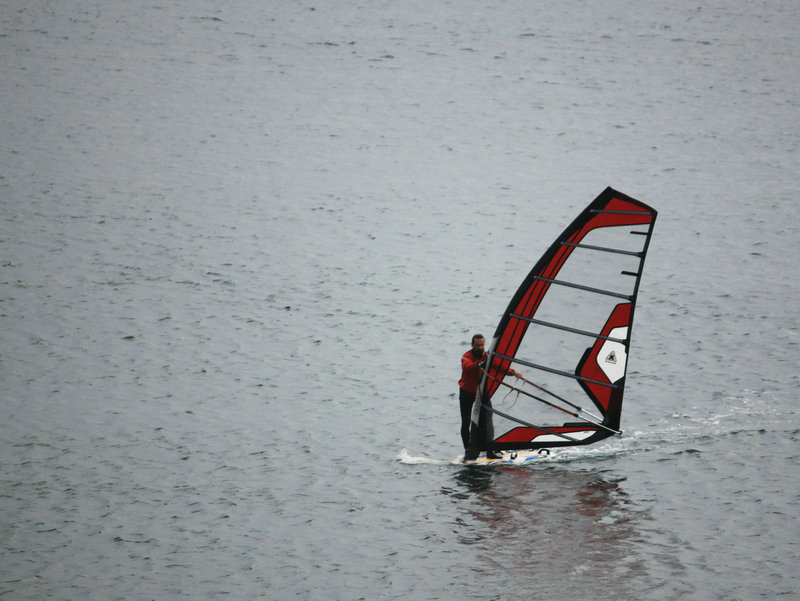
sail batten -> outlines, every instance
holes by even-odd
[[[537,276],[535,276],[535,279],[553,284],[555,284],[570,287],[594,293],[630,300],[631,296],[627,294],[611,291],[570,282]]]
[[[640,251],[631,251],[623,249],[606,247],[578,243],[566,242],[561,242],[562,246],[567,246],[584,249],[593,250],[604,252],[614,253],[640,257],[642,256]]]
[[[524,320],[530,323],[564,331],[588,337],[614,341],[625,344],[626,340],[622,339],[599,335],[597,332],[589,331],[571,327],[564,325],[515,314],[511,314],[512,318]]]
[[[589,212],[596,214],[604,214],[627,215],[642,215],[647,213],[639,211],[612,210],[602,209],[594,209]]]
[[[608,187],[574,219],[535,264],[513,296],[497,327],[487,354],[487,362],[474,407],[470,443],[466,458],[474,458],[482,450],[523,450],[593,443],[619,433],[621,410],[629,357],[633,318],[645,260],[657,214],[652,207]],[[597,422],[563,423],[558,417],[565,409],[504,382],[512,365],[532,368],[545,386],[522,379],[558,399],[582,397],[598,412]],[[501,385],[517,391],[513,407],[499,411],[493,405],[493,396]],[[493,415],[497,418],[498,425],[508,429],[495,439]]]
[[[611,388],[616,388],[615,384],[602,381],[581,376],[577,374],[559,370],[554,368],[541,365],[528,361],[527,360],[495,353],[495,356],[508,361],[534,369],[547,372],[561,376],[566,377],[585,382]]]

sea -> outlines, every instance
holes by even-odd
[[[800,4],[794,1],[472,0],[239,0],[3,0],[0,11],[0,600],[552,600],[718,601],[800,599],[800,431],[797,404],[800,326],[796,269],[800,258]],[[554,453],[524,466],[459,466],[458,360],[476,331],[490,337],[513,292],[553,239],[608,185],[659,210],[642,280],[630,351],[621,437]]]

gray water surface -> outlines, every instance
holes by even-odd
[[[401,3],[5,2],[0,10],[0,409],[0,598],[14,601],[48,599],[575,599],[708,600],[792,599],[798,596],[798,327],[796,268],[800,255],[798,177],[800,9],[796,3],[590,2]],[[560,231],[608,184],[660,211],[641,287],[629,363],[622,438],[559,453],[525,468],[476,469],[449,464],[461,452],[456,391],[460,358],[475,330],[490,335],[519,282]]]

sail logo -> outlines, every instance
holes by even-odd
[[[599,367],[611,383],[615,383],[625,375],[627,356],[625,348],[622,343],[610,340],[606,340],[600,349],[597,356],[597,363]],[[628,327],[618,327],[611,330],[608,335],[609,337],[623,340],[627,338],[628,331]]]

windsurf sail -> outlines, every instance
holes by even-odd
[[[475,459],[481,451],[522,450],[592,444],[619,433],[623,394],[630,353],[631,331],[642,272],[657,213],[652,207],[608,187],[566,228],[534,266],[512,298],[497,327],[490,346],[473,410],[469,446],[464,459]],[[516,378],[508,373],[522,373]]]

